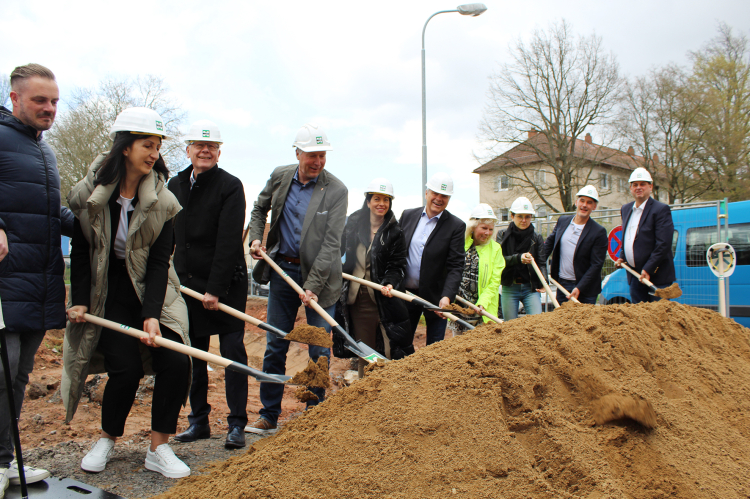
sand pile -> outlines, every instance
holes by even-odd
[[[729,498],[750,496],[750,360],[749,331],[713,312],[666,301],[649,304],[608,306],[564,305],[557,311],[478,328],[467,334],[434,344],[403,360],[388,363],[287,425],[275,437],[261,440],[245,454],[214,466],[207,474],[185,478],[163,498],[383,498],[398,499],[452,497],[479,498]],[[651,406],[656,417],[654,430],[627,419],[596,425],[593,412],[607,395],[633,404],[630,409]]]
[[[329,333],[323,327],[316,327],[305,324],[301,324],[297,326],[285,336],[285,339],[289,341],[295,341],[312,345],[316,345],[326,348],[332,348],[333,343]]]
[[[451,310],[467,316],[472,316],[478,314],[473,309],[466,307],[462,307],[455,303],[451,303],[445,307],[445,310]]]

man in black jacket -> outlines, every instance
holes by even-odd
[[[16,417],[20,415],[26,385],[33,367],[35,354],[47,330],[65,328],[65,308],[64,265],[61,248],[61,233],[72,237],[74,217],[68,209],[61,206],[60,184],[56,158],[52,150],[42,139],[42,132],[53,126],[59,94],[54,75],[49,69],[37,64],[16,67],[11,74],[12,113],[0,106],[0,292],[4,329],[11,369]],[[0,383],[0,495],[4,490],[2,483],[20,483],[17,468],[13,459],[13,446],[10,435],[11,413],[6,401],[5,384]],[[26,481],[32,483],[49,477],[49,471],[26,468]],[[0,364],[0,380],[5,375]]]
[[[244,322],[217,309],[219,302],[244,312],[247,296],[247,273],[242,244],[243,223],[246,205],[243,186],[240,180],[217,166],[220,155],[221,136],[217,125],[207,120],[192,123],[187,139],[187,154],[193,163],[169,182],[168,186],[184,209],[176,216],[174,265],[182,285],[204,295],[201,301],[184,295],[189,314],[191,344],[195,347],[208,352],[210,335],[219,334],[221,356],[239,363],[247,365],[247,355],[244,343]],[[190,425],[186,431],[174,437],[176,441],[189,442],[210,437],[209,415],[211,408],[207,401],[208,378],[206,362],[193,358],[193,377],[190,395],[191,412],[188,418]],[[246,407],[248,392],[247,375],[226,371],[225,375],[227,404],[230,410],[225,448],[240,448],[245,446],[244,429],[247,423]]]
[[[601,291],[601,272],[606,254],[607,242],[607,234],[606,229],[589,217],[598,204],[598,194],[595,188],[589,185],[578,191],[576,199],[576,215],[560,217],[554,229],[545,242],[543,255],[545,259],[552,256],[551,276],[561,285],[582,303],[594,304],[598,295]],[[569,299],[558,288],[556,296],[558,302],[563,303]]]
[[[669,286],[676,280],[672,249],[672,242],[674,227],[670,207],[652,198],[652,179],[648,171],[643,168],[636,168],[629,179],[631,192],[635,200],[622,206],[621,211],[623,232],[622,237],[622,248],[615,266],[619,266],[626,261],[629,266],[657,287],[662,288]],[[655,301],[657,298],[649,294],[649,288],[629,273],[627,275],[630,288],[631,302],[635,303]]]
[[[426,206],[403,211],[400,221],[408,250],[406,276],[404,283],[406,290],[415,294],[431,303],[436,303],[440,308],[444,308],[454,300],[460,284],[464,266],[465,253],[464,242],[466,224],[446,210],[450,197],[453,193],[453,181],[449,175],[437,172],[427,183],[425,192]],[[447,321],[441,313],[424,313],[427,329],[427,345],[444,339]],[[420,318],[425,310],[420,306],[409,302],[408,306],[412,331],[416,331]]]

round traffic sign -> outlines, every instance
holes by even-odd
[[[609,232],[607,253],[611,260],[616,261],[620,252],[622,248],[622,237],[623,233],[622,226],[617,226]]]
[[[735,269],[736,265],[736,256],[734,248],[729,243],[716,243],[708,248],[706,256],[709,268],[718,277],[727,277],[731,276]]]

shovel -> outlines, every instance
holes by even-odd
[[[561,285],[550,276],[549,280],[553,284],[560,290],[561,290],[566,297],[572,302],[580,304],[581,302],[576,298],[571,296],[571,293],[569,292]]]
[[[641,282],[645,285],[650,288],[649,294],[653,296],[657,293],[657,289],[649,280],[645,278],[641,278],[641,274],[639,274],[630,267],[629,265],[622,261],[621,265],[623,268],[637,278]]]
[[[261,382],[284,384],[291,384],[286,382],[292,377],[284,375],[268,374],[245,365],[199,349],[185,345],[181,343],[158,336],[154,338],[154,342],[158,345],[198,359],[220,365],[227,369],[250,376]],[[88,322],[138,338],[149,338],[148,333],[130,327],[86,313],[82,316]],[[72,314],[74,319],[78,314]]]
[[[547,282],[544,277],[535,261],[532,256],[531,264],[538,277],[543,285],[548,297],[550,298],[556,308],[559,308],[560,306],[555,297],[552,293]]]
[[[239,311],[222,303],[218,303],[218,309],[241,320],[254,325],[268,332],[281,339],[285,339],[288,334],[277,328]],[[180,289],[182,293],[195,299],[200,301],[203,299],[203,295],[181,284]],[[289,340],[293,342],[297,340]],[[320,347],[324,345],[316,345]]]
[[[474,326],[460,319],[451,313],[443,310],[436,306],[414,295],[401,292],[394,289],[390,291],[392,295],[408,302],[414,302],[429,310],[440,311],[442,312],[444,316],[468,329],[474,329]],[[379,284],[344,273],[342,273],[343,278],[370,287],[379,291],[384,287]]]
[[[309,307],[319,314],[322,318],[344,338],[345,342],[345,347],[360,358],[370,363],[375,363],[380,359],[387,362],[387,359],[372,348],[360,341],[355,341],[315,300],[311,300]],[[304,295],[305,291],[289,276],[262,250],[258,250],[264,260],[300,295]]]
[[[479,307],[467,300],[457,295],[456,300],[468,306],[474,310],[481,315],[488,317],[491,320],[499,324],[504,321],[495,316],[489,313],[485,310],[480,309]]]

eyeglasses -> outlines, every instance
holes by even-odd
[[[202,151],[204,148],[208,148],[211,152],[215,152],[219,150],[219,145],[214,143],[198,143],[194,142],[190,144],[195,147],[198,151]]]

